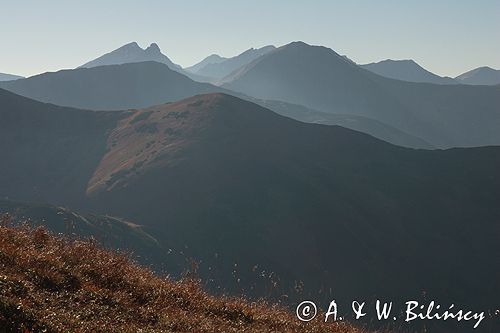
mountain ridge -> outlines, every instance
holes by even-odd
[[[404,81],[422,83],[447,84],[459,84],[454,79],[447,77],[441,77],[423,68],[413,60],[396,60],[389,59],[378,62],[361,65],[359,66],[381,76]]]
[[[257,59],[252,63],[225,78],[221,87],[264,100],[279,100],[308,107],[322,112],[363,116],[382,122],[426,141],[437,148],[462,147],[500,144],[500,137],[496,129],[500,126],[500,116],[497,111],[500,106],[500,95],[497,87],[458,85],[441,85],[407,82],[382,77],[353,64],[331,49],[320,46],[311,46],[301,42],[296,42],[281,47]]]
[[[0,73],[0,82],[6,81],[10,81],[24,78],[25,77],[11,74],[4,73]]]
[[[175,64],[166,56],[162,53],[159,47],[156,43],[151,43],[147,48],[143,49],[135,42],[131,42],[118,48],[84,64],[77,68],[89,68],[107,65],[118,65],[128,63],[142,62],[149,61],[154,61],[162,63],[166,65],[171,69],[176,71],[180,71],[182,70],[181,66]]]
[[[403,296],[420,299],[422,292],[443,302],[466,302],[471,306],[490,308],[496,305],[495,293],[499,270],[496,262],[500,191],[500,147],[465,148],[433,151],[402,148],[342,127],[303,123],[281,116],[253,103],[225,94],[206,94],[146,109],[106,112],[76,110],[39,103],[0,90],[0,152],[9,163],[0,164],[0,195],[25,200],[44,201],[124,218],[149,227],[163,246],[184,256],[165,255],[163,262],[173,275],[180,273],[187,257],[199,260],[199,275],[209,280],[208,289],[223,285],[227,292],[245,291],[248,296],[268,295],[279,300],[285,293],[289,301],[313,297],[321,300],[382,297],[400,301]],[[304,281],[302,291],[295,291],[296,281]],[[439,261],[428,261],[437,254]]]
[[[487,66],[483,66],[469,71],[462,74],[456,77],[455,79],[462,83],[466,84],[477,85],[496,85],[500,84],[500,70],[496,70],[492,68]]]

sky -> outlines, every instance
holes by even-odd
[[[473,68],[484,66],[500,69],[500,0],[418,0],[339,1],[329,0],[146,0],[79,0],[15,0],[0,0],[0,72],[28,76],[43,72],[75,67],[134,40],[143,48],[155,41],[170,59],[184,67],[191,65],[214,53],[224,56],[234,56],[251,47],[260,47],[271,44],[278,46],[300,40],[310,44],[329,47],[361,64],[388,59],[413,59],[427,69],[439,75],[454,77]]]

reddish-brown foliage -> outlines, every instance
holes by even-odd
[[[63,237],[52,235],[42,228],[14,227],[10,226],[6,217],[0,225],[0,332],[193,332],[309,332],[348,333],[360,331],[345,323],[325,324],[319,320],[306,323],[299,322],[291,312],[282,307],[261,302],[251,302],[242,298],[216,297],[203,292],[198,281],[192,280],[175,281],[155,276],[152,272],[131,262],[126,255],[105,250],[94,242],[69,240]]]

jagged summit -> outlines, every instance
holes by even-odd
[[[158,45],[159,44],[153,43],[151,43],[150,46],[145,49],[145,52],[156,52],[161,53],[161,51]]]
[[[165,55],[161,51],[157,43],[151,43],[150,46],[145,49],[141,48],[135,41],[124,45],[85,64],[79,67],[88,68],[109,65],[150,61],[156,61],[165,64],[172,69],[180,72],[182,69],[179,65],[175,64]]]

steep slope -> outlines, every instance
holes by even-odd
[[[474,87],[462,85],[437,85],[407,82],[385,78],[358,67],[330,49],[324,47],[310,46],[301,42],[295,42],[280,48],[263,56],[244,68],[225,78],[223,87],[261,99],[280,100],[309,107],[323,112],[360,115],[385,123],[411,135],[418,137],[437,147],[470,146],[491,145],[500,144],[500,111],[500,87]]]
[[[88,180],[105,152],[108,132],[127,113],[119,112],[92,112],[73,109],[37,102],[0,89],[0,152],[4,163],[0,163],[0,198],[8,197],[14,200],[61,203],[63,197],[65,203],[70,205],[81,201],[85,193]]]
[[[24,77],[16,75],[15,75],[3,73],[0,73],[0,81],[10,81],[20,79]]]
[[[156,276],[149,270],[136,264],[121,254],[105,250],[93,243],[85,241],[73,241],[52,235],[42,229],[32,230],[9,228],[0,224],[0,331],[5,332],[29,332],[38,333],[73,332],[90,333],[94,332],[129,333],[143,332],[158,333],[163,332],[176,333],[194,332],[261,333],[271,332],[320,333],[361,333],[365,331],[344,323],[324,323],[318,319],[308,323],[300,323],[288,309],[260,302],[253,302],[240,298],[216,297],[205,292],[198,281],[187,279],[179,282]]]
[[[236,291],[246,290],[247,295],[286,298],[288,303],[310,296],[323,302],[333,297],[341,301],[376,297],[400,301],[425,297],[481,309],[493,309],[497,301],[495,292],[499,278],[498,245],[500,210],[500,147],[491,147],[429,151],[400,148],[341,127],[301,123],[278,115],[255,104],[225,94],[208,94],[146,109],[123,112],[93,112],[65,109],[24,100],[32,108],[0,108],[0,153],[10,164],[0,164],[0,197],[9,196],[24,200],[28,197],[86,209],[135,221],[153,230],[160,243],[173,252],[162,260],[172,274],[182,271],[188,257],[200,261],[199,274],[206,279],[208,288]]]
[[[173,70],[180,71],[181,69],[180,65],[175,64],[165,55],[161,51],[157,44],[153,43],[145,49],[142,49],[136,42],[132,42],[80,66],[80,68],[89,68],[108,65],[116,65],[128,63],[155,61],[166,65]]]
[[[145,107],[178,100],[197,94],[223,90],[208,84],[196,82],[158,62],[143,62],[69,70],[64,70],[53,73],[46,73],[25,79],[8,82],[4,82],[1,87],[18,94],[44,102],[85,109],[102,110],[113,110]]]
[[[454,79],[463,84],[478,85],[500,85],[500,70],[496,70],[489,67],[480,67],[462,74]]]
[[[359,66],[379,75],[389,78],[405,81],[422,83],[445,84],[457,84],[457,82],[451,78],[439,76],[425,69],[412,60],[394,60],[389,59],[375,63],[366,64]]]
[[[250,63],[261,56],[274,50],[275,46],[270,45],[257,49],[252,48],[234,57],[226,59],[222,61],[215,63],[211,63],[207,64],[196,71],[195,73],[203,76],[217,79],[221,79],[237,69]]]

